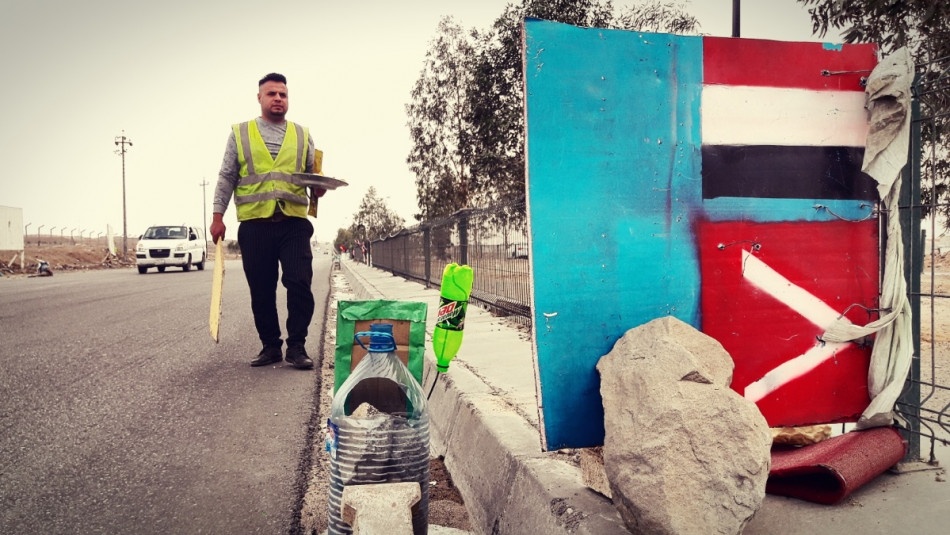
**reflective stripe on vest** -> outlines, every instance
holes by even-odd
[[[238,221],[271,217],[279,203],[282,212],[290,216],[306,218],[308,202],[306,187],[298,183],[292,174],[305,172],[307,151],[308,129],[288,121],[286,133],[276,159],[270,153],[257,127],[256,120],[233,125],[237,148],[240,180],[234,192]]]

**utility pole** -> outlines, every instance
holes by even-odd
[[[741,0],[732,0],[732,37],[736,38],[740,37],[740,4]]]
[[[201,182],[200,185],[203,189],[203,220],[204,238],[204,242],[207,253],[208,246],[207,233],[207,229],[208,221],[206,215],[206,187],[209,183],[203,178],[202,184]]]
[[[123,210],[123,261],[127,261],[127,228],[126,205],[125,170],[125,162],[126,144],[130,147],[133,145],[130,139],[126,137],[123,130],[121,136],[115,136],[115,145],[120,147],[115,153],[120,154],[122,161],[122,188]]]

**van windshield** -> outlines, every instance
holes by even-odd
[[[143,237],[143,239],[185,239],[188,235],[186,226],[157,226],[148,228]]]

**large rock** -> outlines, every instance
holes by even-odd
[[[667,316],[628,331],[598,363],[605,416],[604,464],[613,499],[629,529],[634,533],[661,534],[739,534],[763,502],[770,463],[771,431],[757,407],[730,389],[733,362],[721,344],[678,319]]]

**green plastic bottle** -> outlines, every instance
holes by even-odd
[[[442,276],[440,305],[433,334],[433,350],[437,358],[437,370],[441,373],[447,372],[451,361],[457,354],[462,343],[464,323],[469,297],[471,293],[474,275],[471,266],[452,263],[446,266]]]

